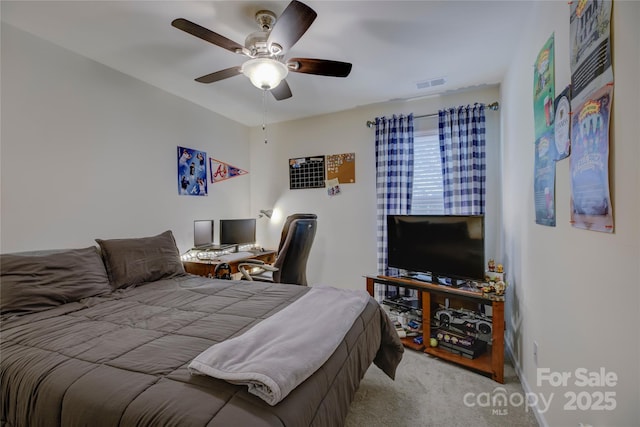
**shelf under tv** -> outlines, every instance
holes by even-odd
[[[477,289],[458,288],[404,278],[384,276],[366,276],[367,290],[371,295],[375,295],[375,283],[380,284],[418,290],[422,307],[423,347],[414,344],[412,339],[402,339],[403,344],[407,347],[446,360],[488,375],[494,380],[500,383],[504,382],[504,297],[493,294],[486,294]],[[466,302],[472,305],[483,304],[492,306],[492,338],[485,352],[472,359],[453,353],[442,348],[430,346],[432,309],[432,302],[435,306],[438,300],[448,297],[452,301]]]
[[[400,339],[404,346],[416,351],[422,351],[426,348],[424,344],[418,344],[413,341],[413,337],[406,337]]]
[[[483,372],[491,372],[492,368],[492,350],[491,346],[488,346],[486,351],[478,356],[472,359],[456,354],[440,348],[427,346],[424,350],[424,352],[433,356],[446,360]]]

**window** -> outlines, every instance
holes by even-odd
[[[439,141],[438,116],[433,117],[420,118],[414,121],[414,170],[412,194],[411,214],[444,214],[444,209],[442,168]]]

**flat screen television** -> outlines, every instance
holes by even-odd
[[[194,220],[194,248],[204,248],[212,246],[214,241],[214,220]]]
[[[256,218],[250,218],[246,219],[220,219],[220,245],[231,244],[236,245],[250,244],[254,244],[256,239]]]
[[[388,266],[404,270],[412,277],[422,280],[428,280],[435,283],[458,284],[458,280],[483,280],[485,271],[484,246],[484,215],[387,215]]]

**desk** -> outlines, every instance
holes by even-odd
[[[500,383],[504,383],[504,297],[493,294],[488,294],[473,290],[423,282],[411,279],[383,276],[366,276],[366,287],[370,295],[374,296],[374,287],[376,283],[404,288],[414,289],[418,291],[421,302],[423,321],[423,341],[426,346],[417,348],[410,339],[403,339],[405,346],[423,351],[429,354],[490,375],[492,379]],[[485,354],[473,359],[469,359],[437,347],[429,346],[431,335],[432,310],[438,301],[442,301],[445,297],[457,301],[461,304],[465,301],[475,304],[481,303],[491,305],[492,309],[492,339]]]
[[[266,263],[270,264],[276,261],[276,250],[266,250],[262,251],[254,251],[251,256],[231,261],[221,261],[214,259],[206,259],[202,260],[194,259],[187,261],[183,261],[184,268],[187,273],[194,274],[206,277],[214,277],[214,272],[217,265],[222,262],[226,262],[230,266],[232,275],[239,272],[237,265],[246,260],[251,259],[264,261]]]

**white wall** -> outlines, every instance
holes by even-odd
[[[556,191],[557,227],[535,225],[533,198],[534,131],[533,126],[533,63],[546,40],[555,32],[555,85],[557,94],[570,83],[569,56],[569,4],[558,2],[538,2],[524,32],[524,37],[502,85],[503,127],[504,248],[506,255],[506,269],[511,286],[508,294],[506,316],[508,323],[507,342],[511,347],[526,386],[533,392],[553,397],[550,411],[539,415],[543,424],[551,426],[577,426],[581,423],[597,426],[640,426],[639,318],[640,298],[640,177],[638,173],[640,121],[640,87],[637,79],[640,74],[640,2],[615,1],[613,7],[613,31],[615,84],[610,159],[610,178],[615,226],[614,235],[573,228],[569,223],[569,159],[557,162]],[[593,392],[614,391],[617,408],[613,411],[572,411],[563,409],[570,399],[565,393],[588,392],[584,399],[596,397]],[[575,369],[584,368],[591,372],[601,369],[616,373],[619,379],[615,387],[575,387]],[[537,386],[537,367],[556,372],[569,372],[573,375],[566,387]],[[533,358],[533,341],[539,344],[537,366]]]
[[[267,127],[268,143],[264,144],[264,134],[260,126],[251,130],[252,210],[275,208],[278,214],[269,221],[263,217],[258,232],[263,246],[277,246],[283,221],[287,215],[298,212],[309,212],[318,214],[318,229],[308,263],[307,275],[310,284],[326,284],[348,288],[364,289],[364,275],[376,273],[376,199],[375,176],[375,128],[366,128],[366,121],[385,115],[414,113],[416,115],[431,114],[442,108],[482,102],[487,104],[497,100],[499,92],[495,86],[462,93],[403,102],[394,102],[359,108],[343,112],[271,125]],[[324,189],[307,189],[289,190],[288,164],[289,158],[356,152],[356,183],[341,185],[342,195],[329,197]],[[499,131],[500,113],[487,110],[487,187],[492,188],[487,195],[487,243],[492,256],[500,257],[497,233],[500,211]]]
[[[245,169],[249,168],[249,129],[200,107],[3,23],[2,27],[1,236],[1,252],[93,245],[93,238],[114,238],[153,235],[168,229],[173,230],[180,250],[184,251],[193,245],[193,220],[249,216],[250,179],[247,175],[209,185],[209,197],[178,196],[176,146],[183,146],[204,151],[211,156]]]

